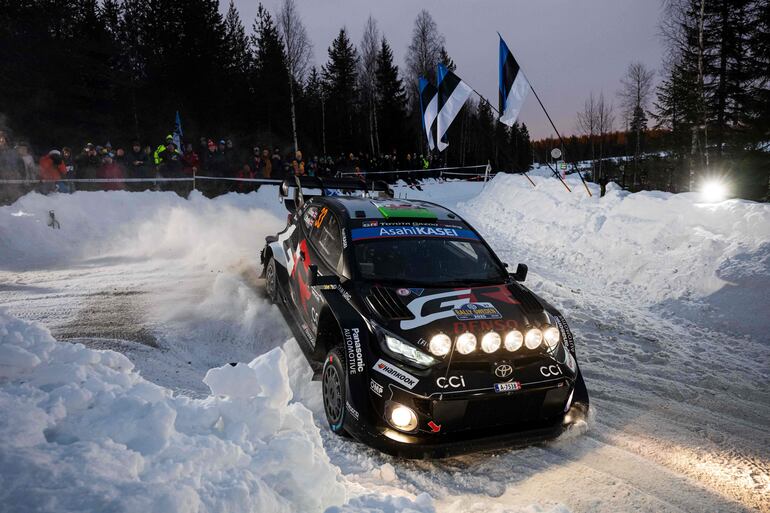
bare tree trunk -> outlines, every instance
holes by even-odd
[[[298,141],[296,123],[295,104],[294,95],[293,78],[289,77],[290,82],[289,86],[290,94],[290,100],[291,114],[292,128],[294,147],[295,155],[298,150],[299,152]]]
[[[325,101],[323,95],[321,97],[321,105],[322,127],[322,148],[324,156],[328,155],[327,154],[326,146],[325,115]]]

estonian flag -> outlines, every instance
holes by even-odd
[[[426,133],[430,150],[435,150],[434,132],[433,128],[437,115],[437,104],[438,100],[437,95],[437,89],[425,78],[419,76],[419,85],[420,105],[424,128]]]
[[[499,121],[511,127],[516,120],[527,95],[529,91],[529,85],[517,62],[504,41],[500,35],[499,56],[499,108],[500,116]]]
[[[438,64],[438,105],[437,128],[437,146],[439,151],[443,151],[448,145],[446,134],[451,124],[472,92],[472,88],[467,85],[452,72],[447,69],[443,64]]]
[[[179,111],[176,111],[175,125],[173,135],[173,140],[176,146],[177,152],[183,153],[184,149],[182,146],[183,140],[183,136],[181,120],[179,113]]]

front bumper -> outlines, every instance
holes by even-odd
[[[353,435],[361,441],[383,452],[394,456],[411,459],[442,458],[481,451],[518,448],[553,439],[557,437],[571,426],[586,418],[588,407],[586,403],[575,402],[567,412],[545,421],[534,421],[511,426],[504,426],[447,433],[425,434],[406,434],[389,427],[377,427],[374,431],[362,430],[354,430]]]

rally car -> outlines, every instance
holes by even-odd
[[[286,180],[280,188],[282,200],[290,212],[285,230],[268,238],[261,254],[266,295],[278,305],[322,386],[323,402],[330,430],[341,435],[348,435],[388,453],[408,457],[439,457],[482,449],[516,446],[553,437],[587,414],[589,398],[576,357],[573,336],[561,313],[523,285],[528,269],[522,264],[511,274],[474,228],[451,210],[426,201],[396,199],[386,184],[341,179],[331,180],[307,177]]]

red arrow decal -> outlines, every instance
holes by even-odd
[[[431,428],[432,432],[437,433],[440,431],[441,427],[442,426],[437,424],[432,420],[428,422],[428,426]]]

